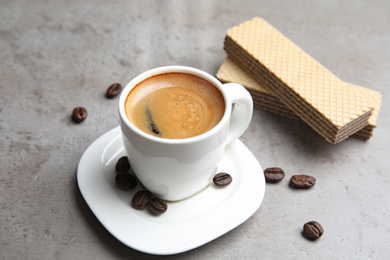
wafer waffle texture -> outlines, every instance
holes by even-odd
[[[285,105],[329,142],[336,143],[341,141],[368,125],[368,119],[374,109],[370,107],[368,99],[359,92],[356,87],[341,80],[269,24],[262,18],[256,17],[251,20],[229,29],[224,44],[224,48],[229,56],[242,68],[258,81],[264,82],[268,89],[274,93]]]
[[[251,93],[255,107],[267,111],[286,117],[294,119],[300,119],[292,110],[285,106],[283,102],[278,99],[276,95],[265,86],[264,83],[256,80],[243,69],[234,62],[231,58],[227,57],[223,62],[216,75],[219,80],[223,82],[234,82],[242,85]],[[382,97],[379,92],[362,87],[356,86],[369,100],[370,104],[374,107],[374,109],[368,121],[368,125],[361,130],[351,136],[353,137],[365,140],[369,139],[372,135],[373,129],[377,126],[376,122],[378,117],[381,104]]]

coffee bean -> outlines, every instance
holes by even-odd
[[[308,239],[315,240],[319,238],[323,235],[324,231],[323,228],[318,222],[314,221],[310,221],[306,223],[305,222],[303,229],[303,233]]]
[[[294,188],[310,188],[314,186],[316,182],[316,180],[314,177],[307,175],[293,175],[290,180],[290,186]]]
[[[127,157],[125,156],[121,157],[117,162],[115,168],[117,172],[127,172],[130,168],[130,164]]]
[[[126,172],[121,172],[116,175],[115,180],[116,184],[120,187],[127,190],[128,189],[134,188],[137,184],[137,179],[132,175]]]
[[[150,192],[146,190],[143,190],[139,191],[133,196],[132,201],[132,206],[137,209],[144,209],[146,206],[150,201],[152,196]]]
[[[280,168],[276,167],[272,167],[264,170],[264,172],[265,178],[267,182],[275,183],[281,181],[285,176],[284,170]]]
[[[153,213],[155,215],[160,215],[166,212],[168,208],[168,205],[163,201],[157,198],[153,197],[150,201],[148,208],[152,214]]]
[[[120,94],[122,90],[122,85],[119,83],[115,83],[108,87],[106,94],[106,97],[111,98],[112,98]]]
[[[232,176],[227,173],[222,172],[217,174],[216,174],[213,179],[214,184],[218,186],[224,186],[229,185],[232,181]]]
[[[72,117],[74,121],[79,123],[80,122],[84,121],[86,119],[87,115],[87,110],[83,107],[77,107],[73,109]]]

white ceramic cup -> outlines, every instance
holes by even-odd
[[[129,82],[122,91],[119,102],[119,110],[123,143],[133,170],[140,182],[157,197],[169,201],[175,201],[187,198],[202,190],[211,183],[214,176],[217,172],[217,164],[223,155],[225,146],[237,139],[245,132],[252,118],[253,102],[249,92],[239,84],[231,83],[223,84],[210,74],[194,68],[181,66],[168,66],[157,68],[144,72]],[[196,75],[212,83],[222,93],[225,103],[225,112],[219,123],[209,131],[194,137],[182,139],[168,139],[152,136],[142,131],[132,124],[126,117],[124,104],[129,92],[140,82],[152,76],[170,72],[179,72]]]

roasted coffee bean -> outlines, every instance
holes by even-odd
[[[150,192],[146,190],[143,190],[139,191],[133,196],[132,201],[132,206],[137,209],[143,209],[148,205],[150,201],[152,196]]]
[[[314,221],[310,221],[306,223],[305,223],[303,228],[303,232],[304,236],[308,238],[308,239],[315,240],[319,238],[323,235],[324,231],[323,228],[318,222]]]
[[[264,172],[265,178],[267,182],[275,183],[281,181],[285,176],[284,170],[280,168],[276,167],[272,167],[264,170]]]
[[[87,115],[87,110],[83,107],[77,107],[73,109],[72,117],[74,121],[79,123],[80,122],[84,121],[86,119]]]
[[[290,180],[290,186],[294,188],[310,188],[314,186],[316,182],[316,180],[314,177],[307,175],[293,175]]]
[[[127,156],[124,156],[120,158],[117,162],[115,168],[117,172],[127,172],[130,168],[130,164],[128,160]]]
[[[163,201],[157,198],[153,197],[150,201],[148,208],[152,214],[153,213],[155,215],[160,215],[166,212],[168,208],[168,204]]]
[[[130,189],[134,188],[137,184],[137,180],[136,177],[126,172],[121,172],[116,175],[115,180],[116,184],[123,189]]]
[[[119,83],[115,83],[108,87],[106,94],[106,97],[111,98],[115,97],[121,93],[122,89],[122,85]]]
[[[229,185],[232,181],[232,176],[227,173],[222,172],[217,174],[216,174],[213,179],[214,184],[218,186],[224,186]]]

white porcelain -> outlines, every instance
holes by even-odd
[[[145,210],[137,210],[131,207],[130,202],[133,195],[144,187],[140,185],[130,191],[124,191],[115,187],[115,164],[120,157],[126,155],[122,141],[120,127],[111,130],[92,143],[84,153],[80,160],[77,172],[78,185],[82,195],[90,208],[102,225],[115,237],[124,244],[136,250],[150,254],[165,255],[180,253],[190,250],[205,244],[228,232],[242,223],[255,213],[261,204],[265,191],[265,183],[263,171],[258,161],[242,142],[237,140],[227,147],[223,154],[222,158],[216,166],[219,171],[229,172],[233,178],[233,182],[228,186],[221,188],[211,185],[199,193],[187,199],[176,202],[168,202],[168,211],[161,216],[154,216]]]
[[[120,95],[119,110],[124,146],[135,174],[145,187],[159,198],[171,201],[177,201],[188,197],[203,189],[211,182],[213,177],[217,172],[217,164],[224,152],[225,146],[242,135],[247,128],[252,117],[253,103],[251,96],[245,88],[240,85],[234,83],[222,84],[214,77],[207,73],[197,69],[181,66],[168,66],[150,70],[138,76],[128,83]],[[206,133],[195,137],[183,139],[168,139],[152,136],[143,132],[129,122],[126,116],[124,107],[125,99],[132,88],[145,79],[155,75],[170,72],[182,72],[196,75],[207,80],[219,89],[225,99],[225,113],[219,124]]]

